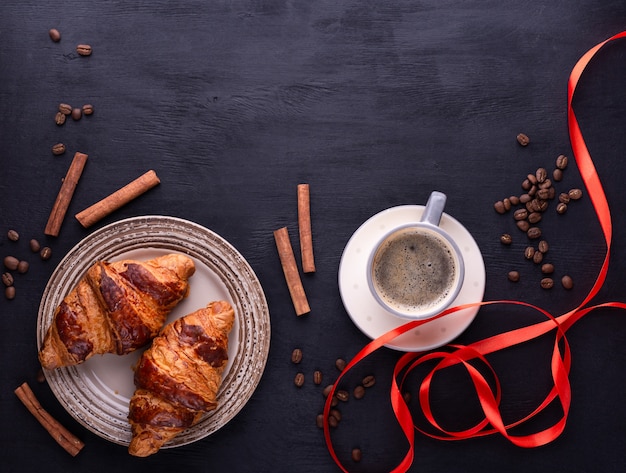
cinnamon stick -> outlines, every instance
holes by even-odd
[[[300,316],[310,312],[310,308],[308,302],[300,277],[296,263],[287,228],[283,227],[273,232],[281,264],[288,287],[293,304],[297,315]]]
[[[84,446],[84,443],[71,433],[57,421],[45,410],[42,407],[28,384],[25,382],[14,390],[15,393],[19,399],[56,441],[60,445],[69,453],[73,456],[76,456]]]
[[[44,231],[45,234],[51,236],[58,236],[62,224],[66,213],[83,170],[88,156],[80,152],[76,152],[68,171],[64,179],[60,190],[54,204]]]
[[[160,181],[154,170],[150,170],[141,176],[115,192],[75,215],[75,218],[80,222],[83,227],[87,228],[108,215],[154,187],[160,183]]]
[[[315,272],[315,266],[313,250],[310,208],[310,193],[309,184],[298,184],[297,188],[298,218],[300,242],[302,264],[303,273],[308,273]]]

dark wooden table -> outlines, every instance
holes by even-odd
[[[335,359],[351,359],[369,340],[352,322],[343,305],[336,280],[342,251],[354,231],[369,217],[388,207],[423,203],[434,188],[449,194],[447,210],[470,231],[482,251],[486,269],[485,300],[510,299],[530,302],[559,315],[579,305],[596,281],[606,249],[589,195],[558,217],[552,207],[540,225],[551,244],[550,261],[575,279],[574,290],[541,290],[539,268],[523,260],[524,238],[510,218],[493,212],[494,201],[520,193],[524,176],[541,166],[551,169],[558,154],[569,155],[571,163],[557,189],[585,188],[572,155],[567,123],[567,81],[573,65],[591,47],[624,29],[626,3],[617,0],[576,2],[306,1],[86,1],[8,0],[0,8],[0,253],[30,261],[29,272],[15,275],[16,299],[0,298],[1,419],[0,464],[3,472],[209,471],[214,472],[337,471],[314,419],[323,408],[322,390],[310,381],[314,370],[320,369],[329,383],[336,377]],[[63,256],[90,232],[123,218],[142,215],[172,215],[199,223],[227,239],[247,259],[262,283],[271,313],[271,346],[263,378],[249,402],[232,421],[208,438],[143,459],[130,458],[124,447],[105,441],[79,425],[57,401],[47,384],[39,382],[35,331],[38,308],[47,281]],[[410,471],[481,472],[622,472],[626,458],[625,407],[626,326],[623,312],[607,308],[589,314],[567,333],[574,359],[571,371],[572,403],[564,433],[552,443],[536,449],[518,448],[499,435],[459,442],[444,442],[416,433],[416,459]],[[624,198],[626,134],[626,42],[622,39],[605,47],[587,68],[573,103],[614,215],[610,270],[595,302],[623,300],[626,277]],[[387,393],[398,351],[384,348],[355,368],[353,380],[374,372],[378,382],[363,399],[343,406],[345,419],[333,433],[335,449],[351,471],[388,472],[402,459],[408,446],[391,412]],[[502,415],[513,420],[533,410],[551,387],[548,367],[552,339],[543,339],[490,357],[503,385]],[[317,272],[302,276],[312,313],[296,318],[274,244],[273,231],[286,225],[294,238],[297,233],[296,185],[309,183]],[[150,169],[157,171],[161,184],[86,230],[72,216]],[[467,377],[460,372],[438,383],[438,417],[451,429],[466,429],[478,416]],[[76,458],[61,450],[20,403],[12,391],[27,380],[45,408],[87,444]],[[516,307],[484,307],[458,343],[472,342],[540,319]],[[90,155],[58,237],[46,237],[43,229],[74,152]],[[95,114],[57,127],[53,118],[59,103],[94,104]],[[31,237],[52,248],[52,259],[43,262],[27,248]],[[523,428],[522,434],[542,428],[559,417],[558,408],[547,418]],[[302,348],[305,360],[297,369],[289,360],[294,347]],[[75,53],[76,44],[91,44],[94,54],[84,58]],[[504,249],[499,240],[502,232],[513,232],[514,246]],[[309,377],[300,390],[292,382],[298,368]],[[362,448],[363,460],[356,465],[348,457],[353,446]],[[50,27],[60,30],[63,40],[54,44],[47,35]],[[523,279],[512,285],[505,274],[519,268]],[[64,142],[68,152],[54,157],[51,146]],[[526,148],[515,141],[521,131],[532,139]],[[9,228],[21,233],[18,243],[6,239]]]

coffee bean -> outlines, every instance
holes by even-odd
[[[411,400],[411,394],[409,391],[405,391],[403,394],[403,397],[405,404],[409,404]]]
[[[525,134],[523,133],[519,133],[516,138],[517,138],[518,143],[522,146],[526,146],[528,145],[530,141],[529,137]]]
[[[532,185],[533,185],[529,179],[525,179],[522,183],[521,186],[523,190],[527,191],[531,189]]]
[[[12,256],[6,256],[3,261],[6,268],[13,271],[17,269],[19,264],[19,260],[16,258]]]
[[[567,167],[568,163],[568,159],[567,156],[563,155],[559,155],[556,159],[556,167],[561,170],[563,170]]]
[[[373,375],[369,375],[365,377],[364,377],[362,381],[362,385],[367,388],[369,388],[375,385],[376,381],[375,377]]]
[[[338,426],[339,422],[335,417],[331,416],[329,416],[328,419],[328,423],[330,427],[335,428]]]
[[[561,203],[558,204],[556,208],[556,212],[559,214],[564,214],[567,210],[568,207],[567,204],[561,202]]]
[[[60,103],[58,107],[58,111],[63,114],[66,115],[70,115],[72,111],[72,106],[68,104],[64,103]]]
[[[530,227],[530,223],[526,220],[521,220],[516,222],[516,226],[523,232],[527,232]]]
[[[315,370],[313,376],[313,381],[315,385],[320,385],[322,381],[323,377],[322,372],[318,370]]]
[[[559,196],[559,202],[566,204],[568,204],[570,201],[571,200],[569,194],[567,193],[560,193]]]
[[[9,240],[14,241],[18,241],[19,239],[19,233],[15,230],[12,229],[7,232],[7,236]]]
[[[82,110],[79,108],[73,108],[71,114],[72,119],[76,121],[81,119],[82,117]]]
[[[561,282],[563,287],[568,290],[573,288],[573,282],[572,278],[568,275],[566,275],[562,277]]]
[[[332,407],[336,407],[339,403],[339,401],[336,395],[334,395],[331,400],[331,405]]]
[[[532,184],[530,185],[536,185],[538,182],[537,176],[534,174],[529,173],[527,176],[527,180]]]
[[[540,251],[535,251],[535,252],[532,259],[535,264],[538,264],[542,263],[544,256]]]
[[[550,263],[546,263],[542,265],[541,270],[543,274],[552,274],[554,271],[554,265]]]
[[[85,104],[82,108],[82,113],[85,115],[92,115],[94,111],[94,109],[93,105],[89,104]]]
[[[536,195],[538,188],[539,187],[535,184],[534,183],[528,191],[528,194],[533,197]]]
[[[554,181],[559,182],[562,180],[563,176],[563,172],[562,170],[557,168],[558,169],[554,169],[552,175]]]
[[[505,245],[509,245],[512,244],[512,238],[510,234],[506,234],[501,235],[500,239],[501,243]]]
[[[29,246],[32,252],[36,252],[35,253],[40,251],[40,246],[39,242],[35,239],[31,239],[29,243]]]
[[[353,397],[358,400],[363,398],[365,394],[365,387],[361,385],[358,385],[353,391]]]
[[[23,274],[27,272],[29,268],[29,263],[26,261],[20,261],[17,268],[18,273],[19,273]]]
[[[516,210],[513,215],[513,216],[516,221],[525,220],[528,216],[529,214],[527,209],[523,208]]]
[[[58,126],[62,126],[65,123],[66,119],[66,115],[60,112],[56,112],[58,113],[55,116],[55,122]]]
[[[527,194],[522,194],[520,197],[520,202],[521,204],[525,204],[531,200],[532,200],[532,198],[529,194],[525,193]]]
[[[64,154],[66,151],[66,146],[62,143],[58,143],[52,146],[52,153],[57,156],[60,155]]]
[[[528,229],[527,234],[528,238],[532,239],[536,239],[541,237],[541,232],[540,228],[536,227],[532,227]]]
[[[331,409],[329,412],[329,420],[331,416],[333,418],[337,421],[337,423],[341,421],[342,417],[341,411],[337,409]]]
[[[38,383],[43,383],[47,380],[46,379],[45,375],[42,369],[39,369],[37,373],[36,379]]]
[[[569,190],[568,194],[571,200],[578,200],[582,197],[583,193],[581,189],[573,189]]]
[[[302,350],[299,348],[295,348],[292,353],[291,358],[292,363],[298,364],[302,361],[303,355]]]
[[[494,204],[494,208],[497,213],[502,214],[506,213],[506,210],[504,206],[504,202],[502,201],[498,201]]]
[[[514,282],[518,282],[520,278],[520,273],[517,271],[510,271],[507,275],[509,281]]]
[[[49,36],[53,42],[59,42],[61,39],[61,34],[57,29],[53,28],[48,31]]]
[[[12,286],[14,282],[13,276],[8,272],[4,272],[6,273],[3,273],[1,278],[4,285],[8,287],[8,286]]]
[[[549,199],[550,193],[549,189],[547,188],[541,188],[537,191],[536,195],[538,199],[546,200]]]
[[[547,178],[542,182],[538,185],[538,186],[540,190],[546,190],[551,188],[552,186],[552,181],[548,178]]]
[[[348,391],[344,390],[338,390],[336,394],[337,399],[343,402],[347,402],[348,401],[350,396]]]
[[[339,371],[343,371],[345,369],[346,365],[346,363],[344,359],[338,358],[335,363],[335,365]]]
[[[519,205],[520,201],[519,197],[517,196],[510,196],[509,198],[510,204],[514,206]]]
[[[554,283],[553,279],[548,277],[542,279],[540,284],[543,289],[550,289],[553,287]]]
[[[40,256],[42,260],[48,260],[51,258],[52,252],[51,248],[46,246],[47,247],[43,247],[40,252]]]
[[[535,224],[541,221],[542,217],[541,213],[539,212],[533,212],[528,215],[528,222],[531,224]]]
[[[9,286],[5,288],[5,295],[6,299],[11,300],[15,298],[16,291],[14,286]]]
[[[360,449],[358,448],[354,448],[352,451],[351,456],[352,460],[357,463],[361,461],[362,457],[362,453]]]
[[[554,199],[556,195],[556,191],[554,187],[550,187],[548,190],[548,198],[549,200],[553,200]]]
[[[316,417],[316,424],[318,428],[322,429],[324,425],[324,415],[322,414],[318,414]]]
[[[77,53],[82,56],[90,56],[92,53],[92,48],[90,45],[84,44],[78,44],[76,48]]]
[[[297,373],[294,379],[294,383],[296,386],[297,387],[301,387],[304,385],[305,379],[304,374],[299,372],[300,373]]]
[[[547,241],[543,240],[539,242],[538,246],[538,250],[542,253],[547,253],[549,249],[549,245]]]
[[[328,396],[332,390],[334,386],[333,384],[330,384],[326,386],[322,392],[322,393],[324,397],[328,397]]]
[[[535,174],[537,181],[537,182],[542,183],[547,179],[547,171],[545,168],[541,167],[537,169]]]
[[[531,246],[527,246],[529,247],[526,247],[524,255],[526,259],[531,260],[533,259],[535,253],[535,249]]]
[[[511,208],[511,203],[509,199],[507,198],[506,198],[502,200],[505,211],[508,212]]]

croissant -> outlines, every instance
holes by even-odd
[[[204,413],[217,408],[217,393],[222,381],[221,377],[228,360],[228,335],[234,323],[234,310],[228,302],[216,301],[210,303],[204,308],[183,317],[167,325],[159,336],[154,339],[150,348],[143,353],[135,372],[134,379],[136,390],[130,401],[129,414],[132,436],[128,451],[131,455],[143,457],[156,453],[164,444],[199,421]]]
[[[114,353],[121,355],[128,353],[147,344],[162,328],[169,312],[189,293],[188,279],[195,271],[194,262],[189,257],[179,254],[168,254],[144,262],[129,260],[114,262],[98,261],[89,268],[86,274],[56,308],[51,325],[47,330],[39,356],[43,368],[49,369],[80,364],[95,354]]]

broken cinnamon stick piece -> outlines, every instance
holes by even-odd
[[[310,208],[310,193],[309,184],[299,184],[297,188],[298,216],[299,231],[302,263],[303,272],[308,273],[315,272],[315,266],[313,250]]]
[[[154,170],[150,170],[130,183],[84,210],[74,216],[80,222],[83,227],[87,228],[134,199],[159,184],[160,181]]]
[[[284,274],[295,310],[297,315],[300,316],[310,312],[310,308],[308,302],[300,277],[296,263],[287,228],[284,227],[274,231],[274,235],[279,257]]]
[[[69,169],[64,179],[60,190],[58,194],[44,231],[45,234],[51,236],[58,236],[62,224],[66,213],[83,170],[88,156],[80,152],[76,152]]]
[[[39,422],[64,449],[73,456],[76,456],[84,446],[83,442],[71,433],[57,421],[45,410],[42,407],[28,384],[25,382],[15,389],[15,393],[20,400]]]

